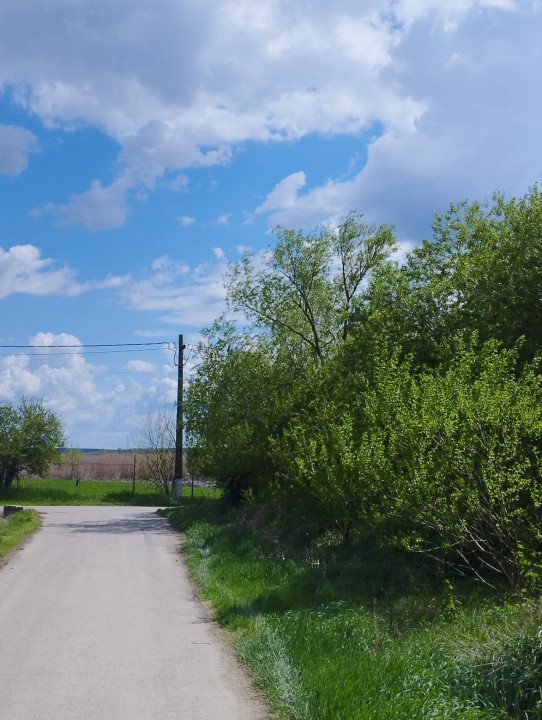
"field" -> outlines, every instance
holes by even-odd
[[[138,467],[141,463],[141,456],[136,453],[126,452],[91,451],[82,453],[79,459],[66,452],[63,456],[63,462],[50,464],[48,476],[56,478],[88,480],[132,480],[134,476],[134,469],[137,477]]]
[[[0,490],[0,504],[39,505],[122,505],[163,506],[170,504],[171,500],[162,493],[158,492],[155,487],[145,482],[109,481],[103,481],[81,480],[78,485],[71,479],[24,478],[19,482],[19,487],[15,486],[7,490]]]

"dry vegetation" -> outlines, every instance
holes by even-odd
[[[78,462],[71,462],[67,453],[63,462],[49,465],[49,477],[79,480],[132,480],[134,476],[134,461],[136,469],[136,474],[140,458],[137,453],[108,451],[84,452]]]

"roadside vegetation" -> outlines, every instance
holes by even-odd
[[[511,602],[504,582],[494,589],[477,581],[438,573],[418,553],[376,545],[374,538],[358,536],[346,547],[334,533],[317,535],[312,524],[299,522],[299,518],[253,505],[240,508],[227,507],[215,491],[197,489],[195,498],[183,498],[179,507],[163,511],[186,537],[183,549],[192,577],[204,599],[212,604],[215,619],[227,630],[239,654],[270,703],[273,715],[281,720],[476,720],[537,719],[542,717],[542,646],[541,639],[542,607],[538,599]]]
[[[464,202],[451,205],[447,213],[434,219],[432,236],[397,260],[394,229],[367,224],[355,211],[336,227],[325,227],[310,233],[276,228],[276,243],[260,256],[249,255],[231,266],[226,279],[228,304],[241,323],[233,324],[222,318],[206,331],[199,349],[200,361],[190,382],[185,404],[188,456],[193,473],[218,481],[230,502],[279,506],[314,521],[319,533],[338,533],[344,544],[369,535],[379,547],[418,553],[451,577],[460,574],[494,585],[503,581],[512,595],[536,593],[542,588],[542,379],[540,362],[542,342],[542,192],[535,186],[522,198],[509,200],[497,193],[490,204]]]
[[[4,519],[0,519],[0,559],[6,555],[30,535],[38,529],[39,525],[39,514],[34,510],[24,510],[14,513],[11,517]]]
[[[433,236],[399,254],[393,227],[370,225],[355,211],[335,227],[322,227],[311,233],[275,228],[276,241],[264,254],[248,255],[230,266],[226,281],[229,312],[205,331],[184,406],[190,471],[217,482],[223,500],[185,499],[171,517],[188,534],[184,550],[194,578],[213,605],[217,619],[233,633],[237,647],[281,719],[366,720],[417,718],[489,720],[542,719],[542,369],[542,193],[536,185],[522,197],[508,199],[497,192],[491,203],[459,202],[434,219]]]

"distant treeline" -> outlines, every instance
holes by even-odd
[[[514,590],[542,585],[542,392],[540,366],[542,342],[542,194],[536,185],[518,200],[496,194],[490,204],[462,201],[434,219],[433,234],[401,258],[397,252],[395,228],[366,224],[361,214],[353,212],[337,227],[324,227],[311,233],[275,228],[276,242],[263,257],[248,254],[230,267],[227,277],[228,308],[243,312],[245,321],[237,326],[220,317],[205,333],[199,348],[200,361],[189,384],[185,408],[191,467],[220,483],[230,501],[272,503],[311,519],[320,532],[336,530],[347,542],[353,535],[370,534],[381,543],[421,553],[437,566],[489,580],[500,575]]]

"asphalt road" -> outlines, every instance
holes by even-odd
[[[179,551],[179,537],[153,509],[117,507],[50,507],[37,509],[42,513],[43,528],[0,568],[0,717],[12,720],[250,720],[265,717],[264,709],[250,692],[248,681],[196,599]]]

